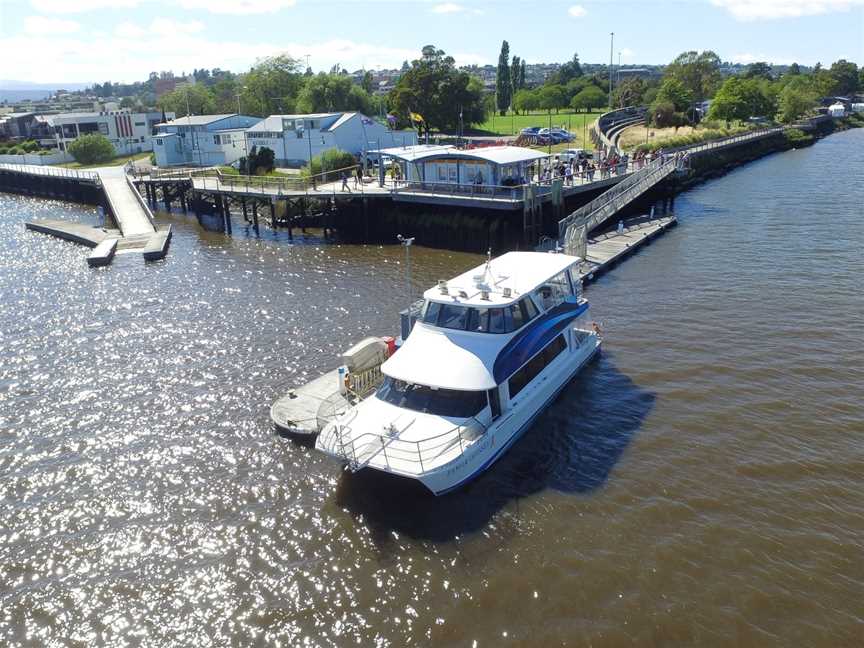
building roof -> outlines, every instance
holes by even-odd
[[[523,147],[509,146],[500,146],[461,150],[449,145],[418,145],[412,146],[381,149],[379,153],[408,162],[419,162],[437,158],[481,160],[500,165],[531,161],[547,157],[547,154]]]
[[[266,131],[281,132],[283,129],[283,120],[324,119],[330,117],[338,117],[337,121],[325,130],[331,131],[355,115],[357,113],[349,112],[347,113],[335,112],[332,113],[292,114],[283,114],[271,115],[265,118],[249,129],[255,131]]]
[[[490,261],[474,268],[446,282],[449,294],[443,295],[437,286],[424,292],[424,298],[432,301],[470,305],[480,307],[499,306],[515,302],[523,295],[531,292],[550,278],[558,274],[578,261],[578,257],[562,254],[534,252],[509,252]],[[482,299],[479,283],[489,288],[489,300]],[[510,289],[510,297],[504,297],[504,289]],[[467,296],[462,297],[458,294],[463,290]]]
[[[228,118],[238,115],[235,113],[230,114],[200,115],[185,116],[164,122],[164,125],[175,126],[185,126],[190,125],[195,126],[206,125]]]

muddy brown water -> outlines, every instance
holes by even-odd
[[[440,499],[375,474],[345,475],[331,460],[270,430],[268,407],[288,386],[332,367],[339,351],[368,333],[393,333],[406,298],[400,247],[343,247],[253,234],[236,224],[233,238],[203,232],[193,221],[175,215],[176,234],[167,261],[145,266],[138,255],[119,256],[109,269],[88,270],[83,248],[24,231],[22,221],[36,217],[95,219],[93,209],[0,194],[0,644],[7,646],[626,646],[864,646],[864,192],[864,130],[830,136],[812,148],[769,156],[677,197],[678,226],[591,286],[586,293],[606,334],[604,354],[577,378],[509,453],[470,487]],[[480,257],[417,247],[412,258],[417,289],[479,263]]]

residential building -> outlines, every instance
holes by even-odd
[[[65,113],[41,116],[41,121],[49,126],[53,134],[54,144],[63,151],[67,150],[68,145],[84,134],[99,133],[107,137],[113,145],[118,155],[138,153],[153,150],[152,137],[156,127],[162,120],[162,112],[133,113],[127,109],[118,110],[81,113]]]
[[[158,125],[157,132],[154,138],[153,149],[158,166],[194,165],[198,166],[230,165],[245,156],[247,143],[245,137],[246,129],[261,121],[258,117],[235,114],[220,114],[182,117]]]
[[[246,130],[248,146],[267,147],[274,151],[277,166],[298,167],[307,164],[309,159],[331,149],[339,149],[360,157],[367,151],[383,148],[416,144],[417,134],[414,130],[396,131],[358,112],[335,112],[318,114],[272,115]]]

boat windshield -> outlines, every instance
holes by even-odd
[[[398,407],[424,413],[447,417],[462,418],[468,418],[476,416],[487,404],[485,391],[466,391],[446,389],[439,389],[427,386],[396,380],[387,376],[376,393],[377,398]]]
[[[475,332],[492,333],[509,333],[519,329],[538,315],[538,310],[530,298],[524,297],[517,302],[505,307],[493,308],[475,308],[462,305],[425,301],[420,317],[424,323],[441,328]]]

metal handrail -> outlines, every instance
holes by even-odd
[[[156,231],[155,218],[151,210],[142,197],[127,173],[124,173],[124,177],[126,182],[136,199],[138,203],[144,211],[145,215],[153,228]]]
[[[92,181],[101,184],[101,181],[97,173],[47,165],[42,166],[34,165],[28,165],[9,163],[0,163],[0,168],[7,169],[19,173],[30,175],[56,177]]]
[[[421,471],[425,471],[425,466],[439,457],[457,442],[461,452],[484,434],[489,427],[473,416],[465,423],[454,427],[440,434],[415,441],[406,441],[395,435],[391,436],[366,432],[355,437],[350,435],[351,429],[350,424],[356,416],[358,410],[354,409],[344,422],[337,421],[333,423],[332,432],[339,447],[340,455],[346,460],[353,471],[358,470],[366,465],[380,453],[384,455],[386,465],[390,468],[391,458],[420,466]],[[468,430],[477,430],[479,426],[479,433],[472,437],[467,434]],[[361,453],[368,447],[371,453],[364,458]],[[414,422],[413,420],[398,433],[404,432]],[[358,449],[361,455],[358,461]]]

